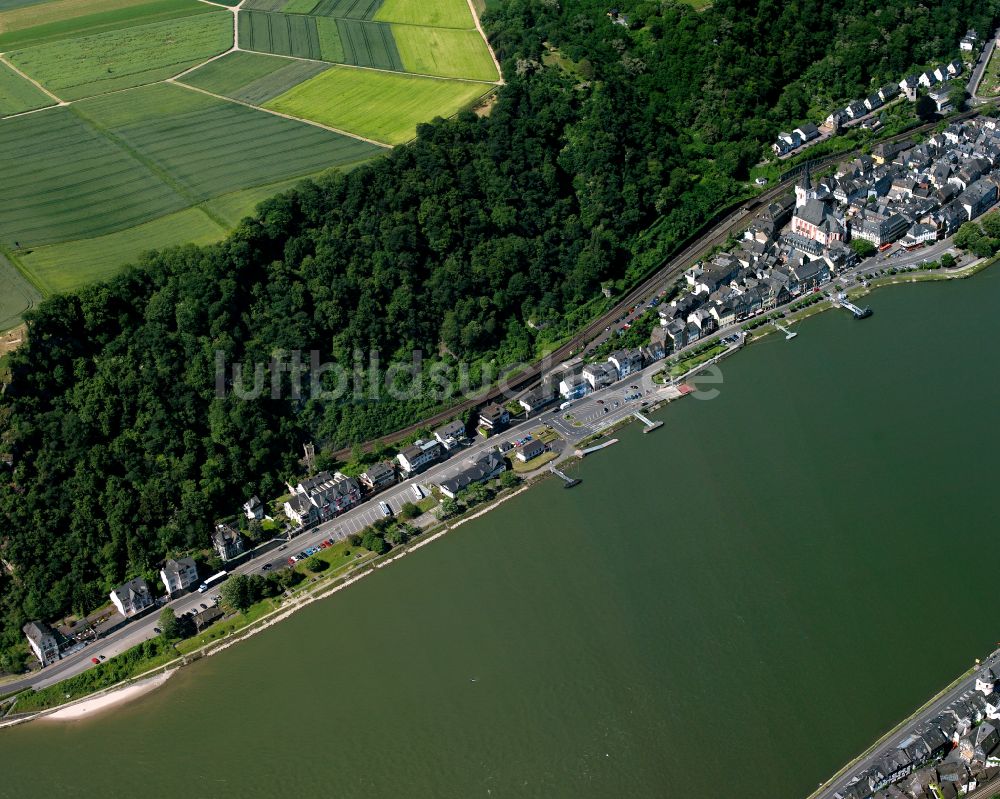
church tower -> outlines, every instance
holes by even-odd
[[[806,204],[809,200],[816,198],[816,193],[812,188],[809,163],[807,163],[804,170],[804,177],[795,185],[796,208],[800,208]]]

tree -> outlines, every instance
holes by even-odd
[[[352,547],[356,547],[361,545],[362,541],[362,537],[357,534],[350,534],[347,538],[348,544]]]
[[[328,568],[329,563],[315,555],[307,561],[307,567],[311,572],[316,573],[322,572]]]
[[[161,611],[158,618],[158,625],[161,631],[162,638],[166,641],[176,640],[183,637],[181,625],[172,608],[164,607]]]
[[[508,469],[501,474],[500,479],[500,484],[502,488],[507,489],[512,488],[520,484],[521,478],[516,472]]]
[[[993,212],[984,216],[980,221],[981,226],[987,235],[995,239],[1000,239],[1000,212]]]
[[[940,263],[943,268],[950,269],[954,267],[957,263],[955,258],[949,253],[944,253],[940,259]]]
[[[960,249],[967,250],[971,250],[984,236],[983,232],[979,225],[973,222],[966,222],[960,226],[954,237],[954,245]]]
[[[876,254],[877,250],[875,246],[871,242],[864,239],[855,238],[850,242],[850,246],[854,253],[861,259],[868,258]]]
[[[384,539],[373,530],[365,535],[362,541],[362,546],[377,555],[383,554],[389,550],[389,547]]]
[[[245,613],[253,604],[255,600],[252,582],[247,575],[238,574],[231,577],[223,583],[220,593],[223,602],[231,608]]]
[[[418,506],[411,502],[405,502],[400,509],[400,515],[405,519],[413,519],[420,515],[421,512]]]
[[[398,546],[404,544],[409,538],[408,532],[406,528],[400,525],[395,527],[387,532],[385,535],[385,540],[393,546]]]
[[[441,501],[441,518],[448,518],[458,514],[461,510],[461,505],[457,500],[447,497]]]

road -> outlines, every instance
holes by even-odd
[[[970,105],[980,104],[989,101],[988,98],[980,97],[978,94],[980,83],[996,44],[996,37],[1000,32],[999,28],[987,42],[970,76],[967,86],[967,92],[971,98]]]
[[[899,742],[903,740],[918,727],[929,721],[961,698],[971,694],[974,690],[975,680],[975,672],[970,675],[931,700],[914,714],[887,733],[863,755],[842,769],[840,773],[812,794],[808,799],[833,799],[836,792],[846,786],[854,776],[863,771],[894,750]],[[996,650],[982,662],[983,666],[1000,664],[1000,650]]]

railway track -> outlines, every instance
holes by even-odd
[[[613,308],[591,322],[569,341],[527,369],[483,394],[461,401],[418,422],[360,445],[368,453],[374,446],[390,444],[419,430],[434,427],[475,408],[500,398],[510,391],[529,388],[540,379],[543,367],[558,363],[582,351],[584,347],[624,312],[653,293],[656,287],[677,278],[695,261],[714,246],[724,243],[732,233],[742,230],[754,216],[755,211],[766,206],[789,190],[794,184],[800,170],[750,200],[733,204],[721,212],[722,219],[714,224],[710,220],[695,236],[681,251],[665,259],[655,271],[627,293]],[[859,149],[832,154],[809,162],[809,169],[817,169],[860,155]],[[933,130],[939,123],[930,122],[881,140],[879,144],[894,142]],[[980,107],[951,117],[952,122],[979,115],[984,108]],[[353,450],[350,446],[333,453],[339,459],[348,458]]]

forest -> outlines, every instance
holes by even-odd
[[[302,442],[313,441],[328,452],[416,422],[442,400],[425,391],[406,399],[239,398],[215,393],[215,358],[249,366],[297,350],[318,350],[325,360],[351,361],[353,351],[378,351],[382,364],[422,351],[425,369],[439,363],[455,381],[462,362],[475,374],[526,361],[585,321],[604,282],[623,281],[640,250],[670,251],[743,190],[747,174],[778,130],[907,73],[916,65],[957,55],[957,42],[969,27],[992,31],[1000,0],[863,0],[719,1],[703,12],[673,1],[620,3],[629,25],[612,24],[607,5],[591,0],[503,0],[483,21],[503,65],[506,82],[488,116],[469,112],[421,126],[415,141],[347,174],[334,174],[268,200],[222,244],[153,252],[112,280],[45,301],[30,314],[28,340],[10,359],[11,378],[0,400],[0,450],[14,457],[0,484],[0,650],[20,642],[23,622],[94,608],[125,577],[153,574],[164,557],[206,547],[213,518],[233,513],[253,493],[267,498],[282,493],[282,480],[298,474]]]

